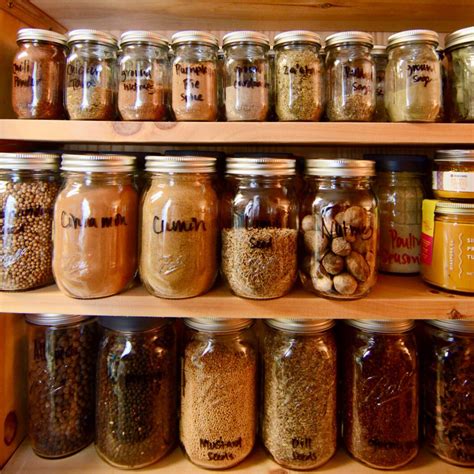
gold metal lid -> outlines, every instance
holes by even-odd
[[[133,172],[135,169],[135,162],[136,158],[133,156],[109,154],[62,154],[61,170],[66,171],[89,172]]]
[[[107,32],[97,30],[89,29],[78,29],[67,32],[68,44],[71,44],[84,41],[89,41],[111,46],[117,47],[117,39],[111,34]]]
[[[407,320],[402,319],[400,320],[345,320],[346,324],[368,332],[383,333],[387,334],[405,332],[413,329],[415,324],[413,320]]]
[[[122,33],[119,44],[121,47],[127,44],[134,43],[146,43],[155,46],[160,46],[168,48],[169,44],[168,39],[164,36],[158,33],[150,31],[138,30],[133,30]]]
[[[177,32],[172,35],[171,42],[172,46],[190,42],[196,42],[216,47],[220,46],[218,38],[214,35],[210,33],[204,31],[190,30]]]
[[[44,314],[29,314],[25,315],[26,321],[29,323],[37,325],[46,326],[72,325],[85,320],[92,319],[93,317],[81,315],[55,314],[56,313],[48,313]]]
[[[474,162],[474,150],[460,149],[454,149],[452,150],[440,150],[436,151],[435,157],[435,163],[442,162]]]
[[[349,43],[353,43],[364,44],[373,48],[374,42],[373,36],[369,33],[360,31],[346,31],[332,34],[327,37],[325,41],[325,45],[326,49],[335,46],[342,44]]]
[[[137,332],[142,332],[162,327],[167,324],[170,320],[166,318],[148,317],[114,317],[106,316],[99,318],[99,324],[104,327],[117,331],[130,333]]]
[[[375,162],[368,160],[335,159],[317,159],[309,158],[305,160],[306,174],[312,176],[316,176],[349,177],[369,177],[375,175]]]
[[[196,156],[192,155],[188,156],[161,156],[149,155],[145,157],[145,170],[151,172],[174,173],[211,173],[215,172],[217,159],[215,157],[203,156]]]
[[[50,153],[39,153],[0,153],[0,169],[3,170],[50,170],[54,171],[58,169],[59,161],[59,155]]]
[[[474,334],[474,320],[428,320],[427,323],[441,329],[448,331],[467,333]]]
[[[437,32],[431,30],[421,29],[415,29],[413,30],[407,30],[399,32],[389,36],[387,45],[387,49],[391,48],[398,45],[405,43],[422,42],[427,42],[435,46],[439,46],[439,36]]]
[[[325,331],[333,327],[335,323],[334,320],[328,319],[323,319],[319,320],[315,319],[290,319],[271,319],[265,320],[266,324],[274,328],[282,331],[294,333],[309,334],[317,333]]]
[[[447,35],[445,39],[445,50],[453,47],[462,45],[474,42],[474,26],[460,29]]]
[[[52,31],[48,30],[32,28],[23,28],[17,31],[17,42],[36,41],[42,41],[49,42],[66,46],[67,44],[67,39],[65,35]]]
[[[382,45],[374,45],[373,49],[371,51],[372,56],[387,56],[387,53],[386,46]]]
[[[474,215],[474,204],[466,203],[449,202],[445,201],[439,201],[436,205],[435,211],[437,214],[450,215]]]
[[[286,31],[275,35],[274,40],[274,47],[275,47],[294,42],[309,43],[315,44],[321,46],[321,40],[320,35],[314,32],[305,30],[292,30],[290,31]]]
[[[294,175],[295,173],[296,159],[261,157],[257,158],[249,157],[234,157],[226,159],[226,170],[227,174],[265,176],[277,176]]]
[[[253,319],[216,318],[188,318],[184,320],[185,325],[193,329],[204,332],[219,333],[226,333],[235,332],[250,327],[253,323]]]
[[[270,43],[268,36],[260,32],[252,31],[236,31],[225,34],[223,38],[223,47],[238,43],[253,43],[269,47]]]

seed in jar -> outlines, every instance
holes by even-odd
[[[329,274],[333,275],[337,275],[343,270],[344,266],[344,258],[333,253],[329,251],[323,258],[321,262],[323,267]]]
[[[358,285],[357,281],[354,277],[347,273],[341,273],[343,274],[336,275],[333,280],[334,287],[339,294],[346,295],[350,295],[354,294],[357,289]]]
[[[360,236],[356,236],[355,240],[352,243],[352,249],[357,252],[363,255],[367,253],[369,247],[370,241],[371,240],[365,239],[364,239]]]
[[[352,275],[358,280],[362,282],[366,281],[370,274],[370,268],[367,262],[362,255],[354,251],[345,259],[347,268]]]
[[[332,240],[331,245],[331,249],[334,254],[344,257],[348,256],[350,254],[352,250],[351,245],[350,243],[346,241],[344,237],[337,237]]]
[[[316,218],[312,215],[308,215],[303,218],[301,227],[303,231],[311,231],[316,229]]]
[[[343,221],[345,225],[354,228],[365,229],[368,225],[368,218],[367,211],[363,208],[359,206],[350,206],[344,213]]]
[[[312,278],[312,282],[316,290],[327,293],[332,290],[333,282],[331,278],[320,264],[315,264],[312,268],[310,275]]]
[[[320,255],[324,253],[328,245],[328,241],[327,237],[320,232],[312,230],[304,232],[304,241],[308,250],[313,253]]]

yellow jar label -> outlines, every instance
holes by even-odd
[[[438,200],[426,199],[423,200],[422,213],[422,223],[421,246],[421,252],[422,274],[424,274],[424,265],[431,265],[433,252],[434,221],[435,215],[435,210]]]

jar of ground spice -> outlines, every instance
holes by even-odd
[[[13,60],[12,83],[12,107],[18,119],[61,119],[65,117],[64,100],[64,77],[66,65],[66,47],[67,41],[64,35],[48,30],[25,28],[19,30],[17,34],[18,49]]]
[[[68,43],[70,50],[67,60],[66,77],[66,107],[70,119],[79,120],[113,120],[116,116],[117,74],[117,41],[115,37],[108,33],[100,31],[83,29],[68,32]]]
[[[0,290],[24,290],[39,287],[53,283],[52,264],[52,233],[53,207],[59,188],[57,169],[59,156],[54,154],[38,153],[0,153],[0,235],[1,239],[0,252]]]
[[[149,175],[148,185],[142,197],[141,216],[140,276],[146,288],[156,296],[168,298],[185,298],[199,295],[209,290],[213,284],[217,275],[218,267],[217,259],[219,230],[218,225],[218,198],[213,184],[216,162],[215,158],[203,156],[146,156],[146,169]]]
[[[94,440],[94,422],[95,376],[98,338],[95,319],[77,315],[40,314],[26,316],[28,327],[28,432],[34,453],[47,458],[59,458],[73,454],[89,445]]]
[[[174,52],[174,58],[172,68],[172,110],[177,121],[216,121],[218,112],[218,93],[217,88],[218,82],[217,75],[218,69],[217,56],[219,43],[217,38],[210,33],[198,31],[184,31],[173,34],[172,39],[172,45]]]
[[[263,389],[262,424],[261,432],[264,445],[277,463],[288,469],[314,469],[328,461],[335,452],[337,447],[336,392],[337,383],[336,344],[332,329],[334,322],[330,320],[310,320],[272,319],[267,321],[262,344],[263,360]]]
[[[323,111],[323,69],[319,54],[321,40],[318,34],[308,31],[297,30],[284,32],[276,35],[274,39],[275,59],[275,100],[276,114],[279,121],[319,121]]]
[[[118,317],[103,317],[100,322],[103,329],[98,358],[96,416],[96,449],[100,456],[112,465],[124,469],[137,469],[154,463],[167,454],[173,447],[177,438],[177,365],[176,334],[170,320],[158,318]]]
[[[221,270],[232,291],[239,296],[256,299],[268,299],[282,296],[290,290],[295,280],[297,271],[297,243],[298,209],[294,188],[295,160],[289,158],[249,157],[236,157],[227,159],[227,187],[221,200],[222,254]]]
[[[82,299],[103,297],[113,295],[127,288],[132,282],[136,272],[137,258],[138,193],[134,183],[135,158],[130,156],[114,155],[84,155],[64,154],[61,168],[64,172],[64,183],[58,196],[54,209],[53,239],[54,243],[53,270],[56,282],[60,290],[69,296]]]
[[[389,121],[385,106],[385,71],[388,61],[388,57],[386,47],[382,45],[375,45],[371,52],[373,59],[374,57],[376,76],[376,107],[373,121],[378,122],[385,122]]]
[[[166,101],[169,84],[168,51],[168,42],[166,38],[154,32],[142,31],[129,31],[122,34],[120,41],[119,74],[118,99],[118,107],[122,120],[158,121],[166,119],[167,106]]]
[[[227,121],[265,121],[268,115],[270,99],[270,70],[267,55],[269,48],[269,38],[262,33],[251,31],[236,31],[225,35],[223,39],[223,48],[225,53],[224,74],[224,100],[226,117]]]
[[[376,100],[375,66],[371,51],[374,43],[372,35],[358,31],[347,31],[333,34],[327,37],[325,45],[326,58],[327,116],[330,121],[371,121],[375,112]]]
[[[251,328],[251,319],[202,318],[184,320],[187,327],[182,358],[180,437],[181,442],[189,459],[195,464],[208,469],[226,469],[237,464],[250,454],[255,442],[257,426],[257,350],[256,341]]]
[[[374,468],[383,469],[394,469],[405,465],[417,455],[419,446],[418,435],[418,365],[415,338],[413,332],[414,322],[407,320],[375,321],[356,320],[349,320],[343,331],[342,348],[342,424],[343,440],[348,451],[358,460]]]

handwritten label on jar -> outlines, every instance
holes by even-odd
[[[291,445],[293,449],[292,454],[293,460],[298,461],[317,461],[317,456],[313,449],[312,442],[312,438],[308,437],[301,438],[297,437],[291,439]]]
[[[202,90],[205,87],[201,87],[203,81],[201,78],[208,74],[208,67],[204,65],[196,65],[184,66],[180,64],[175,64],[175,73],[178,77],[185,76],[182,80],[182,86],[183,92],[180,93],[181,100],[187,103],[195,101],[203,102],[204,98]]]
[[[420,225],[405,225],[399,224],[392,228],[381,227],[380,250],[380,270],[388,272],[401,273],[417,273],[420,269],[420,257],[421,229]]]
[[[351,87],[353,92],[363,95],[367,95],[372,92],[372,88],[373,74],[371,70],[366,70],[362,67],[356,67],[344,66],[344,75],[346,79],[350,80],[352,84]]]
[[[311,67],[307,65],[301,65],[298,63],[294,64],[296,65],[283,65],[283,66],[282,70],[283,74],[305,78],[306,77],[312,76],[315,72],[315,68]]]
[[[153,232],[157,234],[161,234],[165,232],[190,232],[194,231],[196,232],[200,230],[205,231],[207,230],[205,221],[193,217],[187,223],[186,220],[173,220],[169,222],[164,220],[158,216],[154,216],[153,223]]]
[[[126,217],[118,213],[113,216],[106,216],[98,218],[94,217],[78,217],[73,214],[62,211],[60,223],[62,228],[72,228],[76,229],[85,228],[106,228],[122,226],[127,226]]]
[[[407,64],[407,72],[409,77],[413,83],[421,83],[425,88],[433,80],[432,76],[435,72],[434,67],[428,64],[423,63],[419,64],[416,63],[412,64]]]
[[[43,82],[41,71],[41,65],[37,62],[30,65],[30,60],[25,60],[21,62],[15,62],[13,65],[13,87],[23,88],[27,87],[28,88],[35,87],[39,85]]]
[[[260,239],[253,237],[251,237],[249,241],[251,250],[252,249],[271,249],[272,247],[272,236],[267,239]]]
[[[75,90],[76,89],[92,88],[100,85],[100,80],[103,67],[101,64],[92,65],[71,63],[67,65],[66,73],[68,82],[67,87],[71,87]]]
[[[41,338],[34,339],[33,350],[33,356],[35,361],[46,361],[48,354],[48,358],[52,358],[56,361],[61,361],[67,358],[77,356],[79,352],[78,348],[72,345],[65,347],[58,346],[56,349],[52,350],[48,349],[48,353],[46,353],[47,347],[45,343],[45,340]]]
[[[262,67],[257,65],[251,66],[236,66],[234,69],[235,79],[233,83],[234,88],[251,88],[249,89],[264,87],[268,88],[269,84],[265,82],[264,77],[264,72]]]
[[[205,439],[200,438],[200,448],[207,450],[207,456],[209,461],[215,461],[234,460],[236,456],[231,450],[242,449],[242,438],[240,437],[234,440],[224,440],[221,436],[219,439],[212,441]]]
[[[41,206],[37,206],[35,207],[31,207],[24,209],[12,209],[7,211],[6,209],[0,209],[0,219],[3,223],[0,223],[0,234],[17,235],[25,232],[26,226],[24,222],[17,224],[16,219],[23,218],[27,218],[29,223],[29,218],[44,218],[42,217],[52,218],[53,214],[53,208],[45,208]],[[23,221],[26,219],[20,219]]]

